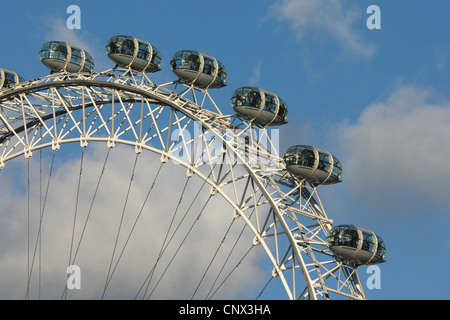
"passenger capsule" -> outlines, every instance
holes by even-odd
[[[287,170],[292,173],[303,179],[305,179],[313,184],[317,185],[324,184],[324,185],[337,183],[341,182],[342,168],[340,161],[328,152],[308,145],[297,145],[289,148],[283,158]]]
[[[227,73],[225,67],[215,58],[196,51],[183,50],[175,53],[170,62],[171,68],[173,72],[177,77],[186,82],[202,88],[217,88],[224,87],[227,79]]]
[[[21,82],[24,82],[24,79],[15,73],[15,72],[0,68],[0,89],[5,88],[9,88]]]
[[[288,122],[286,121],[288,112],[287,107],[284,101],[276,95],[267,91],[258,88],[250,87],[243,87],[234,91],[230,100],[234,111],[239,115],[248,120],[264,126],[282,125]]]
[[[141,40],[131,36],[115,36],[110,38],[105,47],[108,57],[119,66],[126,68],[130,68],[135,71],[142,72],[155,72],[161,70],[160,67],[162,59],[159,51],[153,46],[149,42]]]
[[[56,41],[51,41],[45,43],[41,48],[39,54],[41,62],[52,71],[57,72],[67,71],[71,73],[84,72],[93,72],[94,64],[92,56],[87,52],[81,48],[70,44],[66,42]]]
[[[372,231],[353,225],[340,225],[332,228],[326,239],[327,245],[333,253],[345,261],[354,263],[360,265],[370,265],[385,262],[386,253],[386,249],[384,241]]]

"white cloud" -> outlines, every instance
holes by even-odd
[[[134,149],[117,145],[111,152],[87,228],[75,263],[81,267],[81,290],[73,290],[69,292],[68,298],[99,298],[104,284],[125,200],[134,160]],[[132,299],[154,264],[181,193],[186,177],[186,168],[169,163],[164,165],[156,187],[152,192],[115,274],[106,298],[117,298]],[[64,146],[57,154],[58,163],[53,172],[43,221],[41,278],[43,298],[59,299],[64,288],[66,274],[65,269],[68,264],[80,164],[80,152],[72,153],[68,146]],[[190,298],[195,288],[219,245],[232,219],[233,211],[219,195],[211,200],[162,280],[152,298]],[[0,199],[4,211],[0,228],[0,288],[11,288],[0,290],[0,298],[25,298],[27,263],[27,199],[26,186],[21,185],[22,191],[17,188],[2,188]],[[115,262],[119,255],[159,167],[159,157],[143,153],[139,158],[115,256]],[[103,163],[106,146],[90,143],[85,155],[75,237],[77,243],[89,208]],[[239,267],[223,290],[215,298],[248,298],[245,293],[256,285],[260,288],[260,277],[265,276],[261,268],[261,260],[266,259],[262,250],[255,249]],[[158,265],[151,289],[175,252],[209,196],[208,186],[196,202]],[[212,266],[203,283],[212,284],[243,226],[243,219],[237,219]],[[31,218],[30,241],[32,254],[37,233],[37,222],[39,214],[39,170],[32,170],[31,182]],[[232,269],[252,244],[253,235],[245,234],[222,275],[221,280]],[[199,179],[194,176],[183,198],[174,226],[178,223],[200,187]],[[0,180],[4,187],[20,172],[21,178],[25,182],[26,162],[22,161],[23,167],[17,164],[10,166],[14,171],[8,171],[9,163],[1,173]],[[37,298],[38,261],[36,257],[32,285],[32,297]],[[42,196],[45,192],[49,162],[45,162],[43,169]],[[201,285],[197,298],[204,299],[209,288]],[[39,169],[39,156],[33,156],[30,168]],[[15,290],[18,283],[22,285],[20,290]]]
[[[356,123],[343,125],[340,129],[340,142],[342,149],[344,168],[344,180],[350,187],[350,199],[356,203],[364,204],[368,211],[377,212],[377,217],[392,218],[398,215],[403,217],[412,210],[417,214],[431,215],[450,205],[448,194],[450,187],[450,103],[446,101],[434,102],[432,90],[420,87],[401,85],[383,102],[376,102],[366,107]]]
[[[263,60],[259,60],[254,69],[253,68],[253,73],[250,79],[249,80],[249,84],[253,86],[256,86],[260,80],[261,76],[261,72]]]
[[[354,25],[359,15],[365,14],[365,11],[360,13],[346,6],[342,0],[279,0],[269,8],[269,15],[276,20],[289,23],[294,32],[298,41],[301,41],[307,32],[314,31],[321,31],[326,33],[336,41],[346,55],[368,58],[374,54],[375,50],[373,45],[365,42],[362,38]]]

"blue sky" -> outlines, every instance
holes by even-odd
[[[338,224],[353,223],[373,230],[385,240],[388,250],[387,263],[381,265],[381,290],[366,290],[369,299],[448,299],[450,237],[448,231],[450,224],[450,23],[448,17],[450,1],[399,0],[393,1],[303,0],[157,1],[0,1],[0,17],[3,28],[0,55],[1,67],[15,71],[26,79],[34,79],[48,74],[48,70],[39,62],[38,51],[43,43],[50,40],[64,40],[83,47],[92,54],[96,63],[95,72],[114,66],[103,51],[106,41],[114,35],[127,34],[147,40],[161,52],[163,58],[162,71],[152,76],[156,83],[174,80],[168,63],[174,52],[185,49],[197,50],[216,57],[228,70],[227,86],[212,93],[224,112],[229,112],[229,97],[236,87],[251,85],[276,93],[286,101],[289,109],[289,123],[280,129],[282,150],[294,144],[311,144],[330,151],[342,161],[344,169],[343,183],[319,190],[328,215]],[[81,8],[81,30],[66,29],[67,6],[75,4]],[[365,21],[371,16],[365,12],[369,5],[378,5],[381,11],[381,29],[369,30]],[[365,269],[361,268],[360,275],[366,278]]]

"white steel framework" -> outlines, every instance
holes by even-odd
[[[355,266],[338,260],[327,247],[326,237],[332,226],[332,221],[327,215],[316,188],[286,171],[270,130],[250,123],[234,115],[225,115],[212,98],[209,91],[186,84],[179,80],[159,85],[155,84],[144,74],[134,72],[128,69],[114,68],[101,73],[87,74],[56,73],[0,91],[0,168],[5,167],[10,160],[23,156],[28,159],[44,148],[51,149],[56,154],[63,144],[78,143],[84,151],[92,141],[102,143],[111,150],[119,143],[133,147],[137,156],[145,150],[157,154],[163,165],[169,162],[185,167],[187,177],[198,177],[210,186],[210,196],[220,195],[230,206],[230,217],[235,220],[245,221],[246,228],[252,232],[253,240],[250,247],[261,248],[272,266],[269,282],[280,281],[288,299],[323,299],[340,298],[365,299],[365,295]]]

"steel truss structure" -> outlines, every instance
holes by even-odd
[[[0,91],[0,168],[4,167],[9,161],[21,156],[29,158],[42,148],[51,148],[55,153],[65,143],[79,143],[83,150],[92,142],[104,143],[110,150],[118,144],[130,145],[138,155],[145,150],[159,155],[162,165],[169,162],[184,166],[188,177],[197,176],[210,186],[210,196],[222,196],[231,207],[230,213],[234,219],[244,221],[255,237],[251,246],[262,248],[273,268],[269,281],[281,281],[288,299],[326,299],[339,298],[366,299],[355,265],[338,260],[327,247],[326,238],[333,222],[327,215],[318,193],[318,187],[311,185],[286,171],[282,159],[277,150],[276,130],[266,127],[259,127],[236,116],[224,114],[210,95],[210,91],[186,84],[179,80],[159,85],[152,82],[146,75],[126,69],[116,68],[99,73],[56,73]]]

